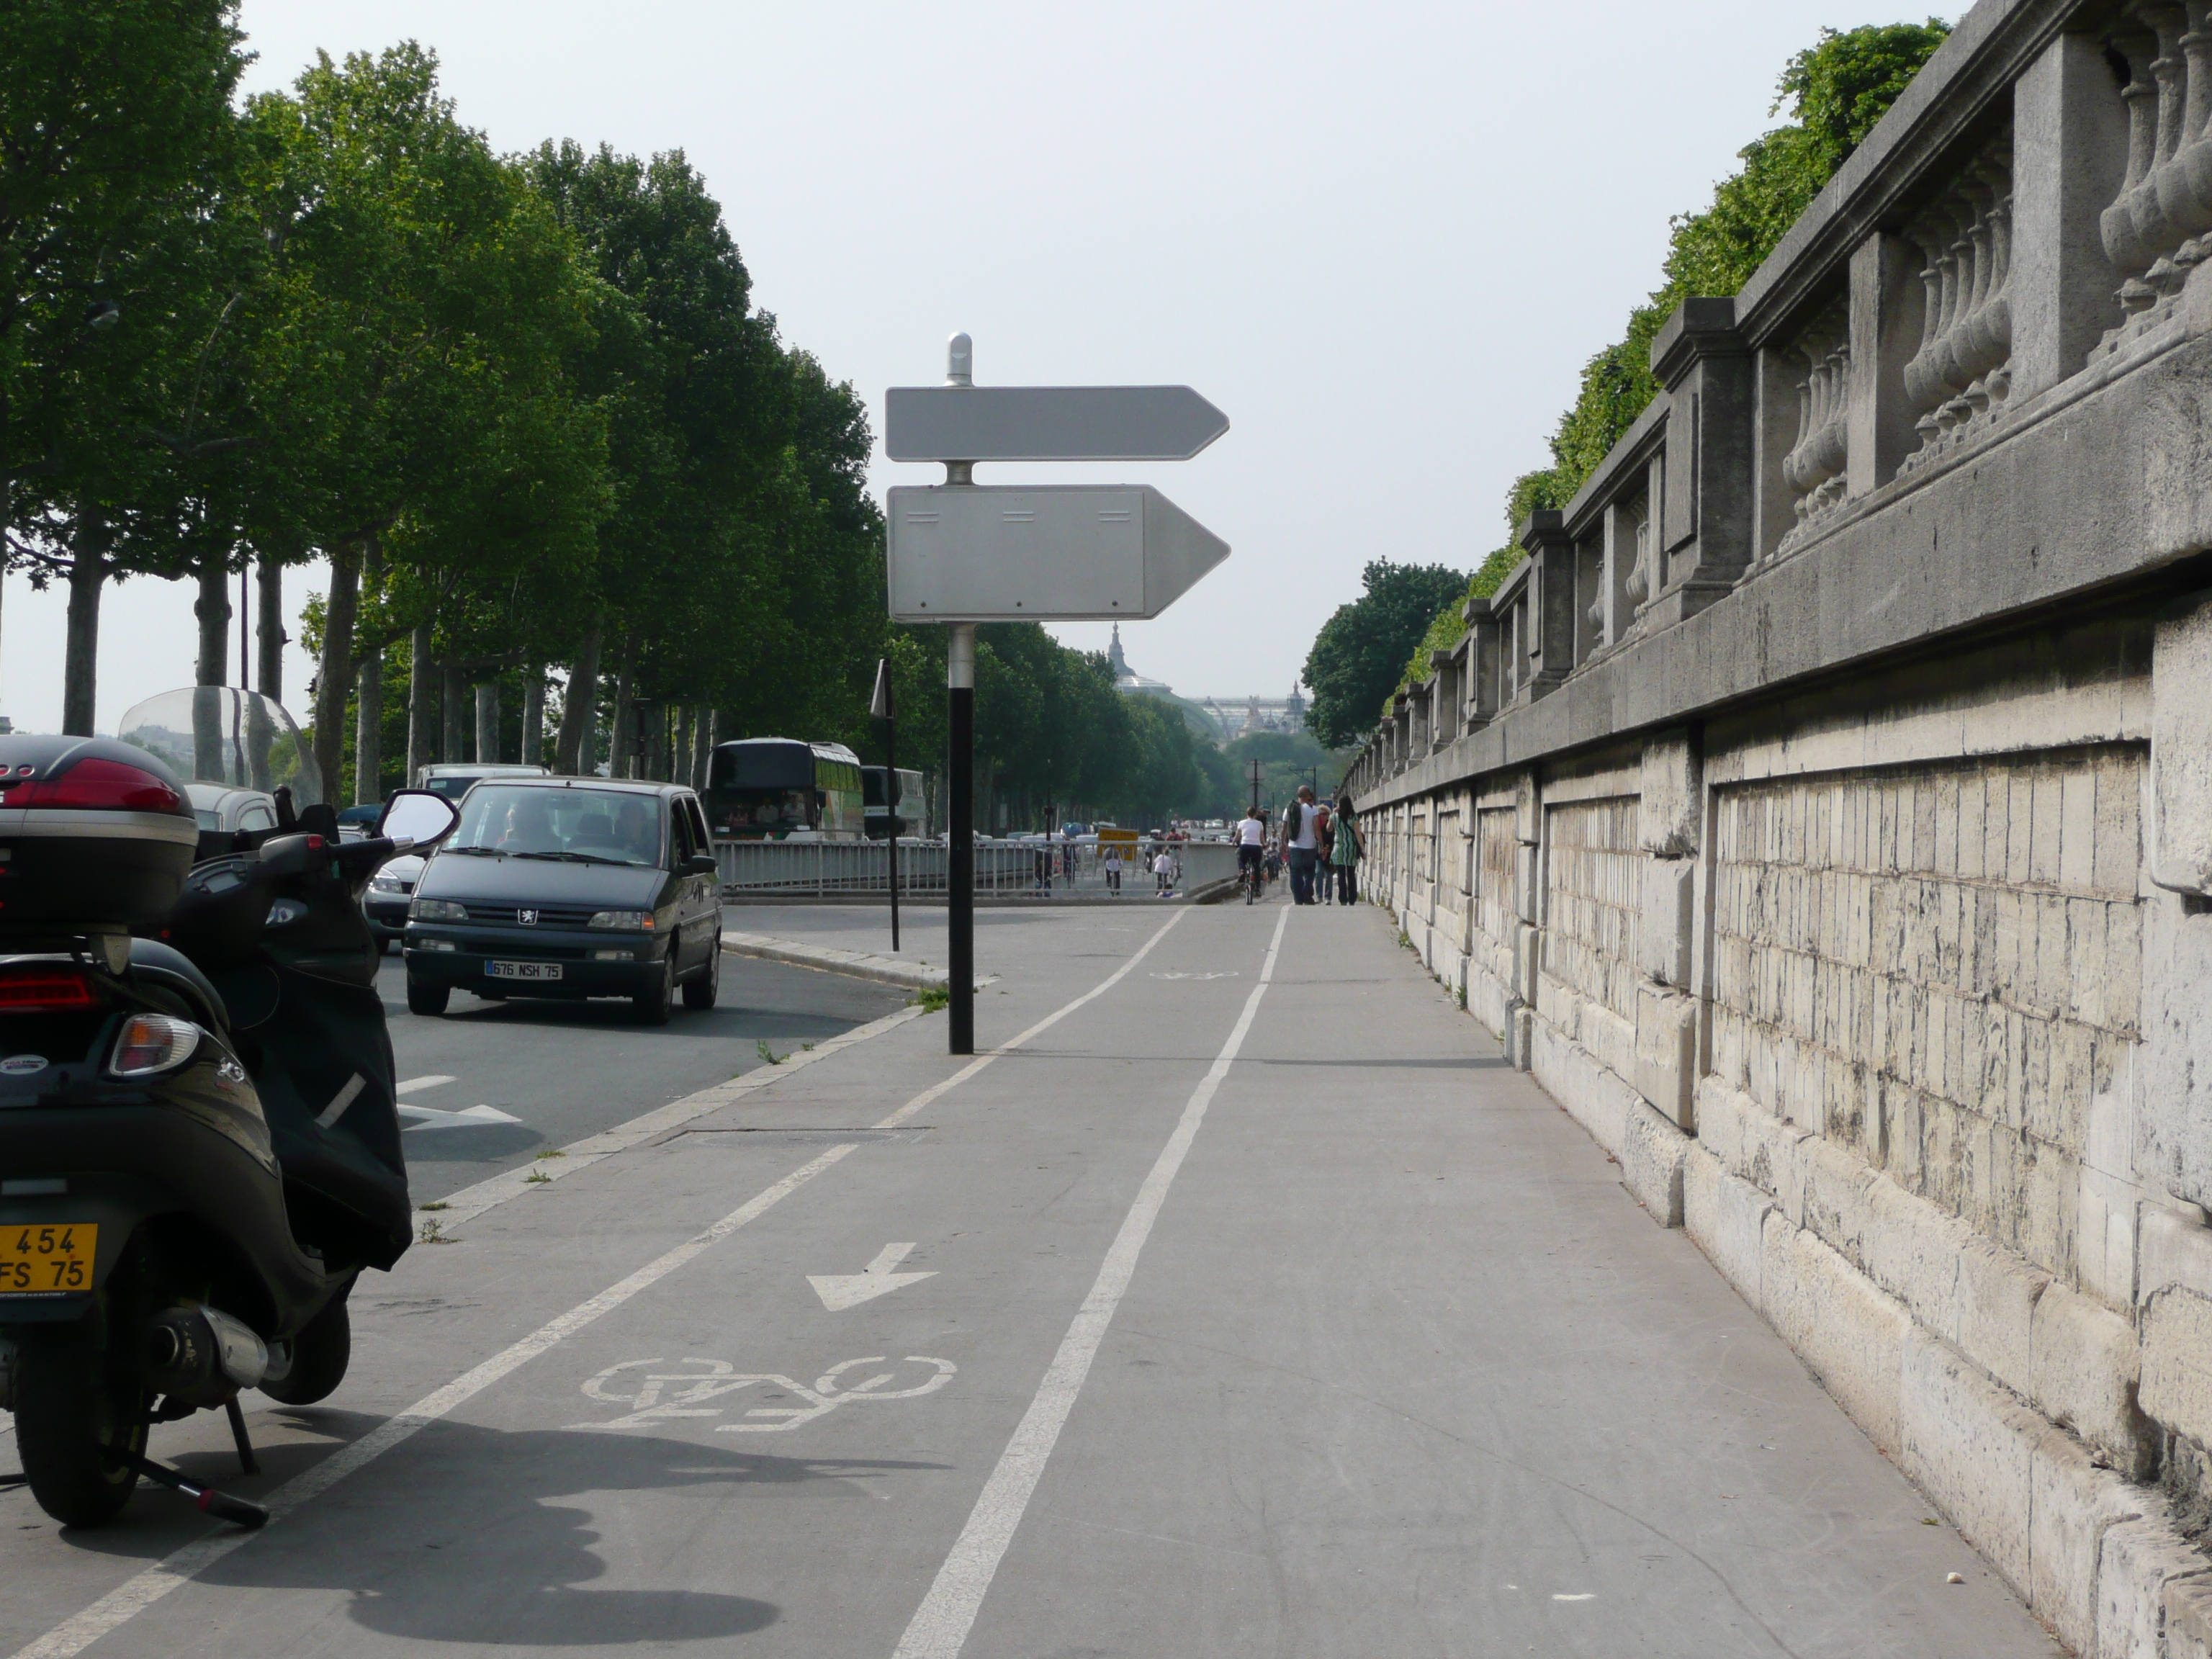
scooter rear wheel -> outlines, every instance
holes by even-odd
[[[260,1385],[262,1393],[287,1405],[307,1405],[319,1401],[336,1390],[346,1375],[350,1358],[350,1327],[346,1299],[342,1294],[325,1305],[292,1340],[292,1364],[281,1380],[265,1380]]]
[[[83,1326],[33,1328],[19,1337],[15,1405],[17,1442],[27,1483],[42,1510],[64,1525],[94,1527],[112,1521],[127,1503],[140,1478],[135,1469],[115,1468],[104,1455],[111,1448],[143,1456],[149,1431],[144,1389],[134,1380],[118,1376],[94,1351]]]

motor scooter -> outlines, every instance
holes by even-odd
[[[341,843],[297,731],[280,707],[250,693],[204,687],[185,694],[197,782],[236,771],[270,781],[267,829],[206,834],[158,742],[0,736],[0,1406],[13,1410],[24,1480],[43,1510],[68,1525],[112,1521],[143,1476],[185,1492],[205,1510],[252,1526],[266,1517],[258,1507],[188,1480],[146,1456],[149,1426],[212,1408],[226,1412],[244,1469],[255,1468],[238,1394],[249,1388],[295,1405],[323,1399],[343,1381],[352,1350],[346,1297],[361,1271],[391,1268],[411,1238],[390,1044],[374,981],[379,955],[360,903],[374,868],[397,853],[434,847],[458,821],[452,802],[419,791],[395,795],[370,839]]]

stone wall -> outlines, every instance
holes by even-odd
[[[1653,347],[1662,393],[1570,506],[1524,526],[1526,559],[1397,708],[1346,779],[1371,841],[1368,884],[1434,973],[1621,1164],[1625,1183],[1660,1223],[1681,1226],[2075,1653],[2212,1657],[2212,194],[2190,195],[2190,167],[2211,155],[2212,58],[2177,9],[1984,0],[1736,298],[1686,301]]]

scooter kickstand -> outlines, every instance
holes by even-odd
[[[260,1469],[237,1396],[234,1395],[225,1401],[225,1409],[243,1474],[249,1476],[259,1474]]]
[[[190,1480],[179,1472],[142,1455],[111,1446],[104,1449],[107,1460],[191,1498],[200,1510],[250,1530],[264,1526],[271,1516],[265,1508]]]

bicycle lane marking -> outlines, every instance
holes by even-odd
[[[980,1494],[972,1512],[895,1650],[891,1659],[957,1659],[1134,1273],[1137,1261],[1216,1092],[1238,1055],[1272,978],[1290,913],[1286,906],[1280,914],[1255,984],[1219,1054],[1194,1091],[1133,1202],[1030,1405]]]
[[[252,1532],[232,1530],[204,1535],[145,1568],[49,1632],[15,1651],[10,1659],[70,1659],[268,1530],[337,1483],[401,1445],[484,1390],[714,1247],[857,1149],[858,1142],[832,1146],[708,1227],[403,1410],[258,1500],[270,1511],[269,1527]],[[1189,912],[1181,909],[1102,982],[918,1095],[884,1118],[878,1127],[895,1127],[1109,990],[1125,978]]]

